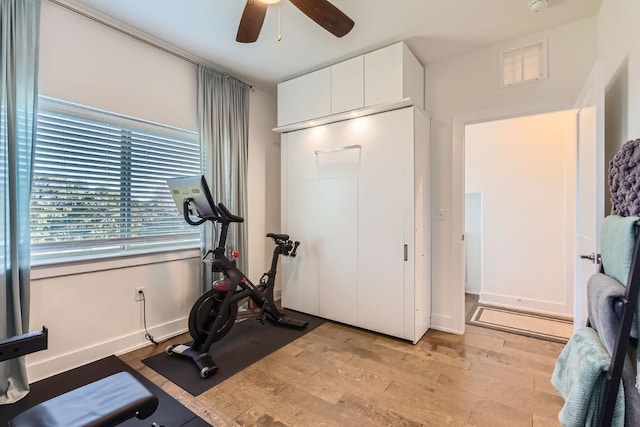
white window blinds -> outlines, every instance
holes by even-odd
[[[198,137],[195,133],[146,122],[46,98],[41,98],[38,115],[36,147],[31,202],[32,259],[69,258],[89,257],[104,253],[141,252],[187,247],[197,247],[200,243],[200,228],[188,225],[177,211],[165,180],[170,177],[199,174],[201,169]]]

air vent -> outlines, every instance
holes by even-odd
[[[547,39],[538,41],[500,52],[501,87],[507,87],[548,78]]]

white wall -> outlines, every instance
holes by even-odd
[[[147,326],[157,340],[186,331],[186,320],[191,306],[199,294],[201,265],[198,249],[153,255],[67,265],[36,267],[32,269],[31,315],[30,329],[35,330],[46,324],[50,330],[49,349],[28,356],[27,361],[30,382],[34,381],[114,353],[118,354],[145,345],[142,316],[142,304],[134,301],[136,287],[144,287],[146,296]],[[39,80],[41,94],[190,130],[197,130],[197,77],[196,66],[51,3],[42,2],[42,17]],[[253,220],[258,230],[279,223],[279,177],[273,177],[273,167],[279,176],[279,154],[272,153],[278,138],[270,131],[275,125],[275,98],[260,91],[250,93],[249,160],[252,167],[249,176],[249,233],[255,233]],[[249,262],[250,270],[263,265],[264,252],[257,244],[250,247]],[[276,199],[273,204],[259,201],[265,194]]]
[[[145,44],[61,7],[45,1],[42,5],[40,46],[39,89],[40,94],[189,130],[197,131],[196,99],[197,91],[196,65]]]
[[[267,239],[266,234],[270,232],[280,233],[280,136],[271,130],[277,121],[277,104],[276,97],[259,90],[251,91],[251,102],[249,144],[248,205],[249,214],[246,223],[248,227],[248,241],[250,257],[248,269],[249,277],[255,284],[262,274],[269,269],[274,246],[272,239]]]
[[[640,71],[640,28],[637,21],[640,14],[640,2],[633,0],[603,0],[598,17],[598,54],[602,67],[604,80],[603,85],[606,89],[605,106],[605,172],[608,168],[608,162],[617,152],[625,141],[640,138]],[[605,173],[605,213],[609,213],[611,208],[607,177]]]
[[[636,0],[603,0],[598,16],[598,57],[601,62],[605,88],[610,85],[628,61],[627,68],[628,96],[626,114],[618,117],[618,124],[621,128],[620,134],[630,139],[640,138],[640,88],[640,27],[637,22],[640,15],[640,3]]]
[[[596,17],[551,29],[542,33],[521,38],[446,60],[427,65],[425,69],[426,81],[426,110],[432,115],[432,218],[438,218],[438,209],[445,209],[445,220],[432,222],[432,287],[432,326],[437,329],[461,333],[464,329],[464,280],[462,234],[464,229],[463,206],[463,154],[461,150],[465,124],[526,114],[571,108],[596,58],[597,44]],[[499,87],[498,57],[500,50],[547,36],[549,56],[549,79],[503,89]]]
[[[490,304],[570,316],[573,309],[573,252],[575,168],[575,110],[556,112],[469,125],[465,129],[465,188],[467,193],[482,194],[482,286],[479,302]]]

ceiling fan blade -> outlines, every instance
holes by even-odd
[[[238,29],[236,40],[237,42],[246,43],[251,43],[256,41],[260,33],[265,17],[267,9],[267,5],[261,2],[254,0],[247,0],[247,2],[242,15]]]
[[[310,18],[325,29],[333,34],[337,37],[341,37],[347,34],[354,26],[354,21],[327,0],[290,0],[294,5]]]

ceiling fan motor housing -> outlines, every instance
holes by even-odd
[[[537,12],[545,8],[549,5],[549,0],[530,0],[528,6],[530,11],[535,12]]]

